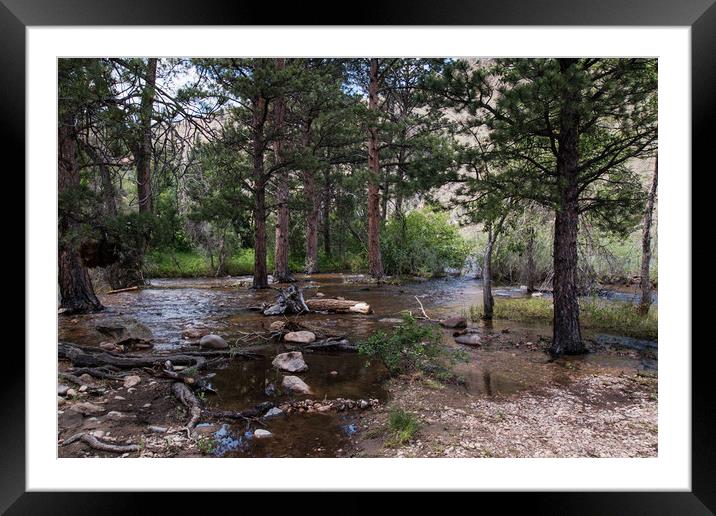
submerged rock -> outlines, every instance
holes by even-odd
[[[290,332],[284,335],[284,341],[288,342],[297,343],[303,343],[305,344],[314,342],[316,340],[316,336],[313,332],[307,331],[297,331],[295,332]]]
[[[263,417],[265,418],[269,418],[278,416],[284,414],[284,411],[277,407],[273,407],[266,412]]]
[[[445,328],[464,328],[467,326],[466,319],[462,317],[458,316],[454,316],[440,321],[441,326]]]
[[[269,329],[270,331],[274,332],[283,330],[287,322],[280,320],[279,321],[275,321],[270,324]]]
[[[296,376],[284,376],[282,383],[282,387],[287,390],[297,393],[304,394],[312,394],[312,391],[308,385],[302,380]]]
[[[212,333],[201,338],[199,342],[199,346],[203,348],[216,349],[225,349],[229,347],[228,343],[221,337]]]
[[[276,356],[272,362],[272,365],[278,369],[290,372],[301,372],[307,370],[308,367],[303,358],[303,354],[300,352],[294,351],[292,352],[282,353]]]
[[[455,338],[455,341],[458,343],[473,346],[480,346],[481,340],[480,335],[473,333],[462,335]]]
[[[147,326],[135,320],[121,321],[111,325],[104,325],[96,326],[96,330],[102,334],[113,339],[115,345],[130,346],[151,346],[151,342],[153,335],[151,331]]]

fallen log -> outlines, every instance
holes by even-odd
[[[134,291],[139,290],[139,286],[132,286],[134,287],[130,287],[112,290],[111,290],[105,293],[109,294],[112,294],[130,291]]]
[[[372,313],[371,307],[367,303],[359,301],[324,298],[314,298],[306,300],[306,304],[311,311],[324,311],[342,313],[352,313],[367,314]]]
[[[119,445],[102,442],[94,436],[88,433],[79,433],[65,440],[62,445],[65,446],[80,441],[97,450],[119,453],[135,452],[140,451],[140,446],[132,444],[128,445]]]
[[[152,367],[163,364],[166,360],[170,360],[173,364],[190,366],[199,369],[203,367],[207,361],[205,357],[197,354],[190,355],[186,354],[167,355],[163,354],[129,355],[124,355],[106,351],[96,348],[83,347],[73,344],[61,342],[58,345],[58,357],[69,360],[74,366],[94,368],[102,366],[112,366],[119,369],[130,369],[148,367]]]
[[[279,289],[277,294],[275,303],[262,311],[264,315],[298,314],[310,311],[304,300],[302,291],[294,285],[292,285],[285,289]]]

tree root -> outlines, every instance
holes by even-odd
[[[195,427],[202,415],[202,409],[199,401],[190,388],[185,383],[179,382],[172,383],[172,391],[176,398],[186,407],[190,410],[191,416],[185,427],[189,430]]]
[[[140,451],[140,446],[132,444],[130,445],[116,445],[100,441],[93,435],[86,433],[80,433],[74,435],[63,442],[63,447],[77,441],[80,441],[97,450],[119,453],[134,452]]]

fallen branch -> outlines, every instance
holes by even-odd
[[[414,296],[420,306],[421,311],[426,319],[430,321],[435,321],[429,317],[426,313],[422,304],[418,297],[419,296]]]
[[[201,417],[202,411],[199,401],[189,387],[185,384],[181,382],[176,382],[172,384],[172,391],[176,398],[186,407],[190,410],[191,417],[185,426],[188,430],[195,427]]]
[[[134,291],[139,290],[139,286],[132,286],[134,287],[130,287],[112,290],[111,290],[105,293],[107,294],[112,294],[130,291]]]
[[[132,444],[128,445],[119,445],[102,442],[94,436],[88,433],[80,433],[74,435],[63,442],[63,446],[71,444],[75,442],[80,441],[97,450],[119,453],[134,452],[140,451],[140,446]]]

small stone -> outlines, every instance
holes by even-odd
[[[301,372],[306,371],[308,367],[303,358],[303,353],[295,351],[293,352],[282,353],[276,356],[272,362],[272,365],[278,369],[290,372]]]
[[[219,426],[215,424],[209,423],[203,423],[196,425],[195,429],[194,429],[196,433],[206,435],[212,434],[216,432],[219,428]]]
[[[467,326],[465,318],[458,316],[454,316],[440,321],[441,326],[452,329],[457,328],[463,328]]]
[[[287,390],[303,394],[311,394],[312,392],[309,386],[302,380],[296,376],[284,376],[282,383],[282,387]]]
[[[275,417],[283,414],[284,413],[281,409],[277,407],[273,407],[265,413],[263,417],[266,418]]]
[[[166,427],[151,425],[147,428],[151,431],[157,433],[166,433],[168,429]]]
[[[329,374],[333,376],[337,376],[339,374],[338,371],[333,370],[332,372],[331,370]]]
[[[319,297],[325,297],[325,294],[321,292],[316,292],[316,296]]]
[[[118,411],[111,411],[107,413],[106,417],[107,419],[116,420],[121,420],[130,417]]]
[[[225,349],[229,347],[228,343],[221,337],[213,334],[208,334],[210,335],[206,335],[200,339],[199,346],[203,348],[216,349]]]
[[[92,385],[94,382],[94,377],[86,373],[85,373],[80,376],[79,375],[79,380],[84,384],[88,385]]]
[[[107,351],[114,351],[116,347],[115,343],[110,342],[106,341],[105,342],[101,342],[99,345],[100,348]]]
[[[480,346],[480,342],[481,340],[479,334],[465,334],[467,335],[462,335],[455,338],[455,342],[472,346]]]
[[[71,406],[70,410],[81,414],[85,416],[90,415],[94,415],[102,413],[105,409],[103,407],[87,402],[77,403]]]
[[[286,326],[286,322],[282,320],[279,320],[272,322],[269,327],[269,330],[273,332],[284,330],[282,329]]]
[[[61,406],[65,404],[66,402],[65,398],[64,398],[61,396],[57,396],[57,402],[58,406]]]
[[[77,391],[74,389],[71,388],[66,391],[66,396],[68,397],[72,397],[77,396]]]
[[[89,433],[95,437],[100,438],[101,438],[105,436],[105,432],[102,430],[95,430]]]
[[[359,404],[361,409],[365,409],[368,408],[369,404],[366,400],[360,400]]]
[[[305,344],[314,342],[316,339],[315,333],[308,331],[298,331],[296,332],[291,332],[287,333],[284,337],[284,341],[288,342],[299,343],[303,343]]]
[[[118,396],[114,396],[115,401],[116,400],[120,400],[121,401],[126,399],[126,398],[116,395]]]
[[[143,408],[147,408],[151,407],[151,403],[147,403],[143,405]]]
[[[141,382],[141,378],[139,376],[135,375],[130,375],[132,376],[127,376],[124,381],[124,387],[128,389],[133,387],[137,385]]]
[[[57,387],[57,392],[58,396],[65,396],[69,390],[71,388],[70,387],[64,384],[59,384]]]
[[[263,439],[272,437],[273,434],[267,430],[262,429],[258,429],[254,431],[254,437],[257,439]]]
[[[86,392],[88,388],[88,386],[86,385],[81,385],[79,388],[79,392]]]

